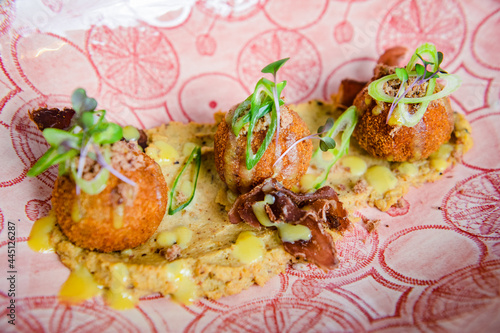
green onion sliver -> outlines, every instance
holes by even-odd
[[[430,58],[433,63],[432,67],[432,71],[434,71],[438,68],[435,67],[438,66],[437,50],[435,46],[435,45],[428,43],[424,43],[417,48],[411,58],[406,67],[406,69],[408,73],[412,71],[414,71],[416,63],[418,62],[420,58],[419,59],[418,55],[422,57],[426,56],[426,55]]]
[[[51,147],[30,169],[27,174],[28,177],[35,177],[42,173],[52,166],[65,161],[77,155],[78,151],[74,150],[70,150],[62,153],[58,151],[57,147]]]
[[[192,151],[185,164],[175,179],[171,189],[169,193],[168,214],[172,215],[183,209],[190,204],[194,197],[201,165],[201,158],[202,156],[201,151],[201,147],[197,146]],[[176,208],[173,208],[173,200],[179,180],[187,168],[189,164],[193,163],[194,160],[195,166],[195,173],[193,179],[193,187],[192,192],[190,196],[186,201]]]
[[[314,187],[316,189],[320,188],[325,182],[332,167],[340,158],[348,153],[350,141],[350,138],[358,121],[357,111],[355,106],[351,106],[336,120],[333,126],[325,135],[333,139],[342,131],[341,139],[341,143],[334,148],[329,150],[333,154],[333,158],[327,162],[323,158],[323,151],[319,148],[317,148],[312,157],[311,164],[324,170],[322,174],[317,178],[317,182]]]
[[[250,121],[250,117],[249,113],[245,114],[244,116],[240,117],[240,114],[250,107],[251,103],[251,99],[252,95],[250,95],[246,100],[239,104],[237,108],[235,110],[232,119],[232,127],[234,135],[237,136],[239,132],[246,122]]]
[[[410,104],[415,104],[439,99],[449,95],[458,89],[461,83],[461,80],[459,76],[452,74],[440,74],[439,78],[446,81],[446,85],[443,90],[440,91],[427,96],[414,98],[402,98],[399,103]],[[372,82],[368,87],[368,94],[373,98],[379,101],[388,103],[392,103],[396,98],[387,94],[384,90],[384,85],[387,81],[398,79],[396,74],[390,74],[392,75],[385,76],[377,80]],[[410,73],[409,77],[416,77],[418,76],[415,72]]]
[[[71,166],[71,172],[74,182],[75,180],[76,185],[80,187],[86,194],[93,195],[98,194],[106,188],[109,177],[109,170],[105,168],[101,168],[101,169],[93,179],[88,181],[78,176],[77,169],[74,162]]]
[[[389,124],[394,126],[395,125],[403,125],[408,127],[412,127],[416,125],[423,117],[431,100],[429,100],[421,103],[417,110],[411,115],[408,111],[408,104],[400,102],[397,106],[390,119]],[[428,83],[428,88],[426,92],[426,97],[434,94],[436,83],[436,79],[431,79]]]
[[[247,134],[246,165],[247,169],[251,171],[260,160],[269,146],[271,142],[277,127],[278,115],[273,98],[273,93],[272,88],[275,83],[262,77],[258,82],[252,95],[250,112],[250,122]],[[271,118],[271,122],[267,130],[266,135],[262,143],[255,155],[252,148],[253,134],[253,130],[258,120],[267,113],[269,112],[267,107],[263,109],[261,108],[262,104],[266,105],[270,101]],[[286,80],[277,85],[277,91],[279,97],[286,84]]]
[[[251,171],[260,160],[269,146],[271,142],[277,127],[277,111],[273,105],[271,113],[271,122],[267,130],[266,135],[262,143],[257,152],[254,155],[252,148],[253,134],[253,130],[256,124],[256,120],[250,122],[250,123],[247,135],[246,168]]]
[[[52,146],[59,146],[65,143],[69,147],[77,149],[81,146],[82,140],[82,135],[75,134],[68,131],[63,130],[55,128],[47,128],[42,131],[44,137],[48,143]]]

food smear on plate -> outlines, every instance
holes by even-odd
[[[383,211],[397,205],[410,188],[439,179],[472,145],[470,125],[463,116],[450,110],[440,94],[437,102],[432,97],[448,88],[436,80],[434,89],[427,89],[433,79],[444,74],[439,66],[443,57],[425,43],[424,53],[416,56],[424,70],[414,64],[399,76],[386,78],[397,70],[390,52],[382,56],[376,72],[383,68],[384,88],[392,99],[377,101],[367,93],[369,84],[344,79],[338,94],[329,102],[313,100],[306,103],[285,106],[286,83],[277,81],[278,70],[288,59],[283,59],[266,66],[262,72],[272,74],[274,80],[260,79],[252,95],[225,113],[217,113],[213,124],[171,122],[145,131],[108,125],[97,128],[98,124],[106,124],[103,111],[94,111],[96,104],[79,90],[70,111],[50,109],[48,127],[42,129],[51,147],[46,159],[32,167],[34,175],[59,162],[60,174],[53,198],[72,203],[63,209],[55,202],[50,216],[35,222],[29,242],[31,248],[46,251],[53,249],[72,272],[60,294],[60,301],[73,303],[101,294],[109,306],[118,309],[133,308],[142,297],[159,293],[183,304],[190,304],[201,297],[214,299],[238,293],[254,284],[262,285],[292,264],[310,262],[325,270],[334,269],[338,263],[334,244],[353,223],[361,223],[371,232],[374,224],[360,219],[355,213],[362,207],[373,206]],[[445,122],[452,130],[424,155],[414,140],[403,140],[400,145],[409,143],[411,154],[403,160],[398,160],[394,152],[381,156],[362,147],[358,130],[365,114],[374,115],[377,105],[380,109],[381,126],[390,126],[388,136],[418,125],[433,108],[446,115]],[[114,242],[101,235],[131,228],[129,217],[135,226],[144,223],[144,230],[122,242]],[[414,88],[429,99],[407,106],[409,97],[402,95],[415,81],[428,79],[425,83],[415,84],[406,94]],[[417,122],[414,115],[426,104],[426,110]],[[89,228],[90,232],[83,237],[85,231],[71,232],[73,228]],[[140,192],[140,186],[147,187],[148,200]],[[106,180],[100,179],[103,170],[110,172]],[[147,182],[141,183],[144,171],[149,173]],[[149,221],[139,222],[143,213]],[[61,125],[60,131],[47,130]],[[64,178],[64,191],[58,184]],[[91,212],[92,224],[86,222]],[[119,248],[115,243],[128,244]],[[438,61],[431,63],[433,54]],[[36,121],[34,110],[31,118]]]

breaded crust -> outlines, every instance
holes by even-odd
[[[168,196],[168,189],[160,168],[153,159],[144,154],[145,166],[133,171],[118,170],[122,174],[135,182],[136,186],[128,185],[111,174],[106,187],[100,194],[92,195],[82,192],[77,197],[74,181],[68,176],[60,176],[56,181],[53,193],[52,203],[60,228],[70,241],[79,246],[88,249],[106,252],[117,251],[135,247],[143,243],[154,234],[166,211]]]
[[[306,173],[312,154],[312,145],[311,140],[305,140],[297,144],[273,169],[273,165],[279,156],[298,140],[310,134],[308,127],[296,112],[286,107],[282,107],[280,114],[281,123],[285,124],[280,129],[279,136],[280,154],[276,152],[275,136],[261,159],[252,170],[247,170],[245,162],[247,139],[246,133],[235,136],[226,121],[221,121],[215,134],[214,143],[215,162],[218,174],[231,190],[241,193],[245,193],[266,179],[274,176],[286,187],[290,189],[299,182],[301,177]],[[254,131],[252,145],[254,153],[258,150],[266,135],[267,128]]]
[[[447,97],[430,103],[421,121],[413,127],[402,126],[398,128],[387,124],[386,120],[391,104],[387,103],[379,103],[381,112],[375,115],[372,111],[377,105],[376,101],[369,97],[366,86],[357,96],[353,104],[358,108],[359,120],[353,134],[360,146],[373,156],[395,162],[412,161],[425,159],[441,145],[449,140],[453,130],[454,122],[453,111]]]

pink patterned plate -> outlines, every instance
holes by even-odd
[[[230,332],[376,331],[499,332],[500,326],[500,94],[499,29],[500,11],[498,1],[416,0],[325,1],[257,0],[232,1],[216,0],[157,3],[119,0],[113,2],[44,0],[6,1],[0,5],[0,126],[1,149],[0,198],[0,331],[47,332],[117,331],[132,332]],[[59,107],[68,105],[71,92],[77,87],[83,87],[108,111],[111,121],[148,128],[172,121],[210,122],[216,110],[225,110],[249,95],[263,65],[280,58],[291,57],[279,77],[287,81],[286,101],[295,104],[314,99],[329,99],[343,78],[369,80],[375,60],[384,49],[398,44],[413,48],[423,42],[432,42],[445,53],[444,68],[463,77],[463,85],[452,98],[452,106],[467,117],[472,127],[475,144],[462,163],[447,171],[440,181],[411,190],[397,206],[384,213],[369,208],[358,213],[361,218],[381,220],[373,234],[356,225],[337,245],[341,261],[339,269],[326,273],[309,265],[297,265],[264,285],[215,301],[203,299],[190,306],[181,306],[155,294],[143,299],[135,309],[121,312],[106,307],[100,298],[73,307],[58,303],[57,292],[69,273],[54,254],[33,253],[26,244],[33,221],[48,213],[55,169],[31,180],[25,172],[46,149],[46,143],[27,117],[28,110],[44,105]]]

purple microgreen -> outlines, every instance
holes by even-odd
[[[438,68],[442,62],[444,57],[442,52],[440,51],[437,52],[438,64]]]
[[[313,133],[296,141],[289,147],[288,147],[286,151],[280,155],[278,159],[274,162],[273,167],[282,160],[282,158],[286,155],[297,145],[301,142],[306,140],[313,139],[320,139],[320,149],[324,151],[335,148],[336,144],[334,140],[327,136],[321,137],[332,129],[334,125],[334,121],[332,118],[328,118],[324,125],[320,126],[317,133]]]
[[[122,127],[114,123],[104,123],[101,130],[97,132],[95,132],[92,136],[93,141],[98,144],[110,144],[119,141],[123,136],[123,131]]]
[[[408,81],[408,73],[405,68],[396,68],[395,70],[396,74],[402,83]]]
[[[73,108],[77,114],[80,114],[86,111],[94,111],[97,106],[97,101],[93,98],[91,98],[87,97],[85,89],[79,88],[73,92],[71,99]]]
[[[325,162],[322,152],[324,152],[320,145],[313,154],[311,161],[311,165],[318,169],[322,169],[323,171],[321,176],[317,178],[317,182],[314,187],[317,189],[324,184],[333,165],[343,156],[348,153],[349,147],[350,139],[358,120],[357,112],[355,106],[351,106],[337,119],[331,129],[326,134],[322,141],[326,144],[334,144],[334,138],[338,136],[342,132],[340,139],[341,140],[339,145],[335,144],[334,148],[326,149],[332,154],[332,159]],[[326,137],[332,140],[325,140]]]
[[[96,157],[97,157],[96,161],[103,167],[109,170],[110,174],[111,173],[124,182],[130,185],[135,186],[136,186],[136,183],[130,179],[123,175],[109,164],[108,164],[106,160],[100,151],[100,150],[99,146],[94,144],[93,146],[96,153]]]
[[[274,75],[272,76],[276,76],[277,71],[291,58],[283,58],[285,59],[281,59],[269,64],[262,69],[261,72],[264,73],[268,73]]]
[[[429,65],[434,65],[434,63],[426,60],[424,59],[423,58],[420,54],[416,53],[416,55],[422,62],[425,68],[426,67]]]
[[[50,128],[45,129],[43,134],[47,141],[52,146],[49,150],[28,172],[28,176],[36,176],[43,172],[53,165],[60,164],[60,172],[68,172],[67,168],[61,164],[66,164],[74,160],[79,154],[76,170],[72,163],[72,173],[75,177],[76,189],[77,194],[80,194],[80,188],[79,184],[87,184],[90,191],[95,191],[97,187],[102,188],[96,185],[89,185],[83,181],[82,177],[87,155],[96,161],[99,150],[94,153],[88,151],[91,144],[98,148],[100,144],[111,144],[121,140],[123,133],[122,127],[114,123],[107,122],[105,119],[106,110],[94,111],[98,103],[95,99],[87,97],[86,93],[84,89],[79,88],[74,91],[71,98],[73,108],[76,113],[72,120],[73,126],[66,130]],[[119,178],[130,184],[131,181],[106,164],[106,168]],[[99,176],[100,181],[107,179],[103,174]],[[100,183],[97,179],[95,184]],[[106,160],[99,159],[101,162]]]
[[[320,141],[319,146],[322,151],[325,152],[336,147],[336,143],[335,140],[329,137],[323,137],[325,138],[321,138]]]
[[[324,125],[323,125],[319,127],[317,132],[322,135],[323,134],[327,132],[332,128],[334,124],[334,120],[332,118],[328,118]]]
[[[84,111],[86,112],[82,112],[79,118],[79,122],[78,122],[81,127],[85,129],[90,129],[94,124],[94,112],[90,111]]]
[[[81,143],[82,138],[78,135],[67,131],[55,128],[45,128],[42,133],[47,142],[52,146],[57,146],[64,145],[65,147],[69,147],[69,149],[74,148],[78,148]]]
[[[416,64],[415,66],[415,70],[418,75],[420,76],[424,76],[426,71],[426,67],[425,67],[420,64]]]
[[[423,58],[420,54],[416,52],[415,54],[420,60],[424,64],[415,64],[414,69],[417,76],[413,82],[405,89],[403,90],[405,84],[408,80],[408,74],[407,69],[409,65],[406,66],[406,69],[402,68],[396,68],[396,74],[401,82],[400,87],[396,96],[390,107],[387,117],[387,123],[389,123],[390,118],[391,118],[396,107],[399,103],[415,86],[424,84],[432,79],[438,78],[440,73],[447,73],[443,70],[439,66],[443,60],[443,56],[442,52],[436,52],[434,47],[434,55],[432,55],[436,61],[434,62],[428,61]],[[434,66],[434,71],[428,71],[427,68],[428,65]],[[404,74],[404,73],[406,73],[406,78]]]

